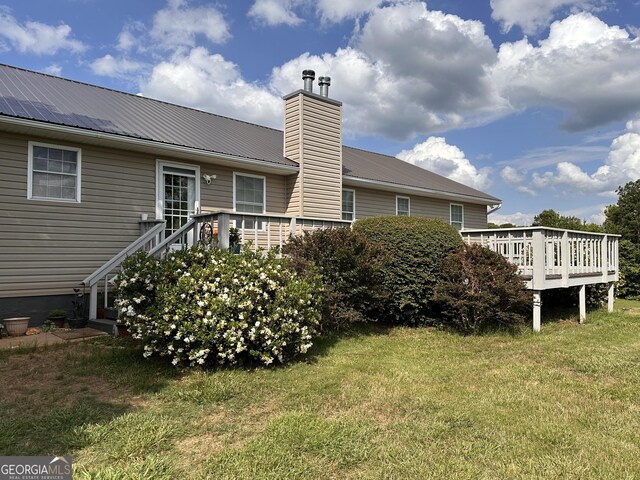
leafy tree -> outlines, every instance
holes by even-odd
[[[635,181],[630,182],[616,190],[619,197],[617,204],[608,206],[605,210],[606,219],[604,223],[605,230],[610,233],[622,234],[623,238],[630,241],[636,245],[640,245],[640,179]]]
[[[543,210],[543,211],[534,217],[533,226],[543,226],[555,228],[595,232],[602,232],[602,227],[594,223],[588,223],[574,216],[564,216],[552,209]]]
[[[618,292],[620,296],[630,298],[640,298],[640,179],[618,188],[617,192],[619,197],[617,204],[611,205],[605,209],[606,219],[603,226],[607,232],[621,234],[622,238],[620,243],[619,256],[621,280],[618,286]]]
[[[517,226],[512,223],[508,223],[498,224],[489,222],[488,224],[488,228],[492,229],[503,228],[514,228]]]

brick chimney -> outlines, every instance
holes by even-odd
[[[291,177],[288,186],[288,214],[300,216],[342,219],[342,137],[341,102],[328,98],[329,77],[320,77],[320,95],[313,93],[313,82],[315,78],[315,72],[311,70],[303,70],[304,88],[284,96],[285,105],[284,132],[284,156],[298,163],[300,167],[299,173]]]

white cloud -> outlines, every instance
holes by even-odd
[[[580,145],[557,146],[543,147],[531,150],[527,152],[523,155],[514,159],[501,163],[516,167],[523,171],[529,171],[534,169],[556,165],[561,162],[568,162],[576,164],[602,160],[607,154],[609,150],[607,146],[590,145],[578,144]],[[584,143],[590,142],[592,139],[588,136]]]
[[[559,10],[569,8],[574,11],[577,10],[593,10],[597,11],[603,8],[607,2],[606,0],[491,0],[490,4],[492,9],[492,18],[501,23],[504,31],[508,33],[514,25],[520,26],[525,34],[534,34],[550,24]]]
[[[300,24],[304,21],[294,12],[293,8],[297,2],[293,0],[256,0],[248,12],[249,16],[265,23],[270,26],[274,26],[283,24],[291,26],[295,26]]]
[[[405,139],[421,134],[441,131],[485,122],[506,112],[506,103],[497,95],[486,67],[496,61],[496,53],[480,22],[463,20],[457,16],[428,11],[423,3],[405,3],[375,10],[352,42],[352,46],[319,56],[305,54],[273,69],[272,82],[281,93],[287,93],[300,86],[300,72],[306,68],[313,68],[318,75],[330,74],[332,78],[331,96],[344,102],[344,126],[347,131]]]
[[[376,7],[384,2],[380,0],[352,0],[348,1],[342,0],[317,0],[316,7],[319,14],[322,20],[330,22],[339,22],[347,18],[354,18],[366,13],[373,11]]]
[[[348,19],[357,18],[373,11],[385,1],[381,0],[299,0],[256,0],[249,10],[248,15],[271,26],[284,24],[293,26],[298,25],[304,21],[301,17],[299,10],[315,10],[316,15],[325,23],[338,23]]]
[[[510,166],[505,166],[500,173],[502,179],[507,183],[511,185],[517,185],[522,183],[525,177],[514,168]]]
[[[450,179],[480,190],[487,188],[491,185],[490,176],[490,169],[484,168],[478,170],[465,156],[464,152],[454,145],[447,144],[445,138],[439,137],[429,137],[426,141],[415,145],[411,150],[404,150],[397,154],[397,158],[442,175]]]
[[[108,54],[93,61],[90,65],[90,67],[93,73],[98,75],[116,77],[122,77],[140,70],[144,66],[142,63],[124,58],[115,58]]]
[[[151,32],[151,36],[155,41],[168,48],[191,47],[196,46],[196,38],[199,34],[214,43],[222,43],[231,37],[227,24],[221,12],[216,8],[212,6],[188,7],[186,0],[170,0],[166,9],[159,10],[154,16],[153,25]]]
[[[11,15],[8,8],[0,6],[0,36],[5,38],[13,48],[22,53],[26,53],[45,54],[49,55],[54,54],[61,50],[66,50],[77,53],[86,50],[86,46],[81,42],[72,38],[71,27],[63,23],[57,26],[54,26],[34,21],[28,21],[23,24],[19,22]]]
[[[561,109],[569,113],[562,127],[572,131],[583,130],[615,120],[625,119],[640,109],[640,87],[636,79],[640,76],[640,42],[630,37],[627,31],[617,26],[609,26],[589,13],[579,13],[551,25],[549,36],[534,47],[526,38],[517,42],[501,44],[499,51],[499,61],[492,71],[492,77],[500,92],[516,110],[536,106]]]
[[[640,178],[640,120],[627,121],[627,131],[613,140],[607,157],[603,164],[590,174],[586,172],[576,165],[569,162],[561,162],[556,166],[556,170],[533,174],[532,185],[537,188],[562,187],[572,190],[605,195],[612,195],[616,188],[628,182]]]
[[[204,47],[196,47],[187,54],[177,53],[170,59],[155,65],[150,76],[141,87],[143,95],[212,112],[218,114],[274,127],[282,128],[283,108],[282,99],[259,85],[246,82],[242,77],[236,65],[217,54],[210,54]]]
[[[117,49],[126,52],[133,50],[144,51],[145,49],[143,37],[143,33],[145,32],[145,25],[141,22],[130,22],[124,26],[118,37]]]
[[[510,214],[505,214],[493,213],[489,215],[488,220],[489,222],[498,224],[511,223],[517,226],[527,226],[532,225],[533,219],[536,214],[528,213],[517,212]]]
[[[46,67],[43,71],[49,75],[60,76],[62,72],[62,67],[58,64],[54,63]]]

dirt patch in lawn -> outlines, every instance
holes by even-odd
[[[2,395],[0,401],[5,414],[23,416],[44,414],[53,408],[63,408],[72,406],[90,398],[104,402],[120,402],[131,395],[120,386],[115,387],[102,378],[95,376],[81,376],[68,373],[68,367],[83,361],[91,354],[91,349],[78,343],[72,348],[56,348],[42,349],[30,353],[9,356],[0,363],[0,377],[2,381]]]

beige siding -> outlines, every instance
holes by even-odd
[[[294,177],[288,190],[289,200],[288,213],[308,217],[341,218],[342,157],[341,106],[301,93],[288,99],[285,104],[285,137],[284,154],[290,159],[300,163],[300,173]]]
[[[139,219],[141,213],[147,213],[151,219],[155,216],[156,190],[156,156],[109,149],[69,142],[55,141],[0,133],[0,297],[13,297],[70,293],[88,275],[139,236]],[[51,201],[27,200],[27,166],[28,144],[29,140],[82,148],[81,181],[81,203],[68,203]],[[247,170],[200,164],[201,172],[214,174],[218,177],[209,185],[201,181],[201,205],[204,210],[229,209],[233,207],[233,172],[256,173]],[[266,212],[281,214],[286,212],[286,177],[266,174],[267,198]],[[194,162],[182,162],[177,158],[162,158],[165,160],[188,164]]]
[[[487,224],[486,206],[459,202],[452,202],[445,200],[414,195],[398,194],[410,198],[410,211],[411,215],[441,219],[450,222],[450,203],[462,204],[464,209],[464,228],[486,228]],[[392,192],[361,188],[355,188],[356,219],[375,216],[396,215],[396,194]]]

